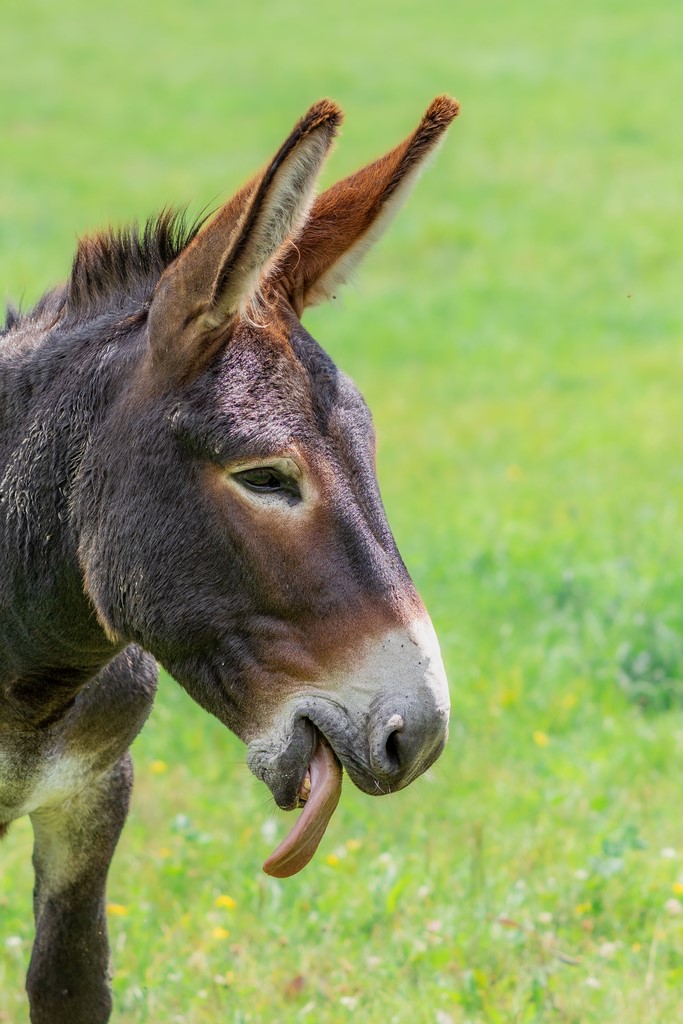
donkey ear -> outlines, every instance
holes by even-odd
[[[316,179],[343,117],[341,110],[331,101],[321,100],[311,108],[297,124],[266,169],[226,203],[163,274],[156,288],[149,312],[148,326],[153,358],[181,371],[211,348],[211,339],[249,302],[288,239],[299,231],[310,210]]]
[[[333,297],[338,286],[347,280],[362,257],[383,233],[406,198],[429,157],[459,110],[459,104],[448,96],[440,96],[432,102],[414,133],[384,156],[334,185],[319,196],[313,205],[310,217],[292,249],[280,263],[277,277],[287,290],[297,314],[301,315],[304,308]]]

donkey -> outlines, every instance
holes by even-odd
[[[414,133],[392,151],[313,198],[314,184],[343,116],[328,99],[311,106],[267,166],[204,224],[167,211],[145,225],[81,240],[68,281],[23,315],[11,310],[0,338],[0,833],[17,817],[29,814],[34,830],[36,934],[27,979],[32,1024],[105,1024],[111,1013],[105,909],[106,874],[128,809],[133,774],[129,748],[151,711],[159,661],[195,700],[247,743],[249,766],[283,809],[304,808],[293,830],[263,865],[274,876],[292,875],[311,859],[339,799],[343,769],[360,789],[374,796],[402,789],[428,768],[444,749],[449,713],[448,687],[433,627],[393,541],[377,489],[372,418],[358,391],[299,323],[305,308],[330,297],[385,228],[459,108],[449,97],[436,98]]]

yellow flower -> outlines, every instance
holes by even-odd
[[[353,838],[346,841],[345,846],[349,852],[357,852],[361,847],[361,840]]]
[[[219,926],[213,928],[211,934],[213,938],[218,939],[223,939],[228,938],[230,934],[228,930],[224,928]]]
[[[237,903],[231,896],[227,895],[219,895],[215,901],[215,906],[220,908],[233,909],[236,907]]]
[[[152,774],[159,775],[164,773],[167,771],[168,767],[167,763],[162,760],[153,760],[150,765],[150,770]]]
[[[336,854],[331,854],[325,857],[326,862],[329,866],[334,867],[338,866],[339,862],[339,858]]]
[[[674,883],[672,887],[672,891],[677,895],[683,894],[683,883],[679,881]]]
[[[578,699],[575,693],[569,692],[562,697],[561,702],[561,706],[565,709],[569,710],[576,706]]]
[[[540,747],[546,747],[550,744],[550,739],[548,735],[544,732],[539,730],[535,730],[533,734],[533,740],[536,745]]]
[[[519,688],[515,686],[508,686],[503,688],[500,694],[500,705],[504,708],[508,708],[515,705],[519,702],[520,696]]]
[[[163,847],[158,850],[158,856],[163,859],[169,858],[172,854],[171,849],[167,847]]]
[[[592,905],[590,901],[587,902],[579,903],[575,908],[576,913],[579,915],[583,915],[591,911]]]
[[[113,916],[125,916],[128,914],[128,910],[126,906],[116,903],[108,903],[106,906],[107,913]]]

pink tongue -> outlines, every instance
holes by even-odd
[[[302,812],[292,830],[263,864],[264,873],[281,878],[291,876],[305,867],[314,855],[340,798],[342,782],[342,766],[329,745],[320,736],[309,767],[311,790]]]

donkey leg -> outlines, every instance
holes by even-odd
[[[109,952],[105,916],[105,883],[110,862],[127,814],[132,783],[132,760],[127,752],[109,771],[95,780],[92,785],[63,805],[38,810],[31,815],[34,829],[34,865],[36,877],[34,896],[36,936],[27,978],[32,1024],[106,1024],[110,1016],[112,1004],[109,982]]]

